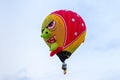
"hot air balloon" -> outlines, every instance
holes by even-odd
[[[62,65],[62,69],[64,70],[64,74],[66,74],[67,64],[66,66],[65,60],[69,58],[73,53],[80,45],[80,44],[84,42],[86,34],[86,26],[84,21],[81,17],[80,15],[79,15],[75,12],[68,10],[58,10],[56,11],[55,11],[49,14],[45,19],[42,24],[42,28],[41,29],[42,33],[41,36],[44,40],[48,46],[50,50],[51,51],[50,56],[52,56],[56,54],[59,58],[63,64]]]

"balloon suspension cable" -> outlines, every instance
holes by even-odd
[[[64,62],[63,61],[62,68],[64,75],[67,73],[67,64]]]

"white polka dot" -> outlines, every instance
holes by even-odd
[[[75,20],[76,19],[72,18],[72,22],[75,22]]]
[[[74,35],[77,36],[78,34],[79,33],[75,32]]]
[[[82,27],[84,27],[84,23],[82,23]]]

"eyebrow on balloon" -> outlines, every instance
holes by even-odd
[[[54,20],[53,20],[45,27],[48,28],[48,26],[52,24]]]

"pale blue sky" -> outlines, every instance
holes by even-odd
[[[109,0],[81,0],[77,1],[73,0],[0,0],[0,55],[0,80],[55,80],[108,80],[120,80],[120,30],[120,1],[118,0],[113,0],[115,1]],[[55,56],[51,58],[49,55],[49,49],[48,47],[40,36],[41,32],[40,30],[42,22],[47,15],[53,11],[58,10],[60,9],[68,9],[76,12],[82,16],[82,17],[85,21],[87,28],[87,34],[86,38],[85,43],[80,46],[71,57],[71,58],[66,61],[68,65],[68,71],[67,75],[64,76],[62,71],[61,68],[61,63],[57,56]]]

